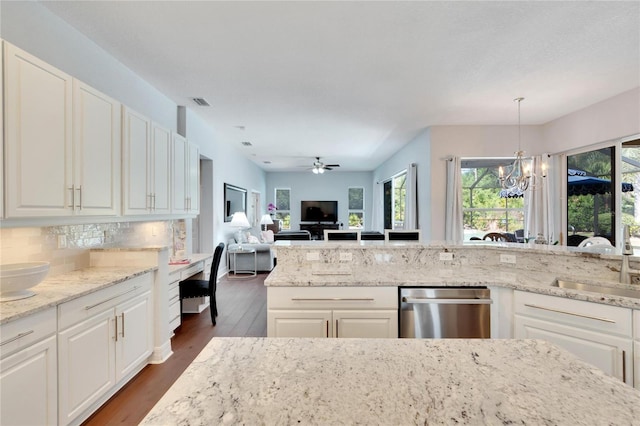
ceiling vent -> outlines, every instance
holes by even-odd
[[[252,143],[248,141],[244,141],[240,143],[244,146],[252,146]]]
[[[203,98],[192,98],[193,101],[200,106],[210,106],[210,104]]]

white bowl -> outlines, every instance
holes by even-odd
[[[22,263],[0,265],[0,301],[8,301],[30,297],[36,294],[32,291],[28,290],[41,282],[47,276],[49,269],[49,262],[28,262]]]

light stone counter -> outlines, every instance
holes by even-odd
[[[201,425],[224,424],[266,425],[311,424],[325,425],[344,424],[424,425],[433,424],[501,425],[505,424],[550,425],[592,425],[599,424],[640,425],[640,392],[605,374],[546,342],[527,340],[337,339],[214,338],[144,419],[142,425]]]
[[[35,296],[20,300],[5,302],[0,302],[0,324],[15,320],[97,291],[154,270],[154,267],[91,267],[47,278],[30,290],[36,292]]]
[[[266,286],[482,286],[496,286],[630,308],[640,309],[640,299],[553,287],[555,279],[576,280],[589,284],[638,290],[640,296],[640,284],[627,285],[617,282],[621,260],[619,255],[577,252],[570,249],[553,246],[527,246],[511,244],[467,246],[451,246],[411,244],[380,244],[374,241],[363,244],[309,242],[300,244],[293,243],[276,245],[278,264],[265,281]],[[514,255],[517,264],[500,263],[501,255]],[[454,259],[443,261],[439,258],[440,253],[450,253]],[[338,253],[349,253],[352,261],[341,261]]]

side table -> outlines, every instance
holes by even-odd
[[[229,278],[238,278],[253,277],[257,275],[257,254],[256,249],[252,248],[242,247],[237,248],[228,250],[229,262],[228,261]],[[253,255],[253,270],[245,269],[238,269],[237,260],[237,255]],[[233,256],[233,269],[231,266],[231,256]],[[238,276],[238,274],[251,274],[249,275]],[[233,271],[233,277],[231,274]]]

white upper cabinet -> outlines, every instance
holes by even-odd
[[[5,165],[6,217],[65,216],[73,214],[72,202],[72,77],[6,42],[4,46],[5,130]]]
[[[173,159],[172,180],[173,200],[172,213],[198,214],[199,210],[199,150],[198,146],[187,141],[182,135],[173,134],[173,148],[172,153]]]
[[[151,157],[152,171],[151,173],[152,179],[153,208],[152,213],[159,214],[169,214],[171,210],[171,131],[152,122],[152,149],[150,153]]]
[[[127,107],[123,107],[123,127],[124,209],[124,215],[159,214],[169,214],[171,209],[170,198],[171,170],[171,131],[153,123],[149,119]]]
[[[74,148],[74,178],[73,188],[75,192],[73,199],[76,213],[88,215],[116,215],[120,213],[121,151],[121,107],[119,103],[78,80],[74,80],[74,100],[73,104],[74,132],[73,136]]]
[[[120,104],[107,96],[8,43],[4,43],[5,68],[6,132],[5,148],[6,158],[6,217],[13,218],[43,216],[97,215],[117,215],[120,210],[119,200],[120,182]]]

